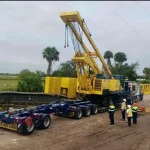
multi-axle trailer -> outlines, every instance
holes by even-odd
[[[72,118],[79,119],[83,116],[88,117],[88,116],[97,114],[98,110],[97,105],[93,104],[89,101],[87,101],[75,100],[77,101],[69,100],[68,99],[61,102],[59,101],[55,101],[49,104],[44,104],[39,106],[28,108],[24,108],[16,109],[10,108],[6,111],[0,112],[0,127],[16,131],[22,134],[31,134],[34,130],[35,128],[48,129],[51,123],[51,119],[50,114],[59,115],[57,116],[61,115]],[[107,110],[106,108],[105,111]]]
[[[35,128],[48,129],[51,123],[51,118],[49,114],[45,109],[38,107],[35,108],[25,109],[24,108],[18,109],[9,108],[7,111],[0,112],[0,127],[16,131],[22,134],[31,134],[34,130]]]
[[[59,100],[54,101],[48,104],[43,104],[39,106],[36,106],[28,108],[24,108],[16,109],[10,108],[6,111],[0,112],[0,127],[1,127],[16,131],[22,134],[31,134],[34,130],[35,128],[48,129],[51,123],[51,118],[50,114],[53,114],[59,116],[64,116],[73,118],[77,119],[81,119],[82,116],[87,117],[89,117],[91,115],[95,115],[99,112],[106,112],[108,109],[108,107],[103,107],[99,108],[96,104],[92,104],[91,101],[66,99],[62,99],[61,101]],[[127,103],[131,103],[131,101],[132,100],[128,99]]]

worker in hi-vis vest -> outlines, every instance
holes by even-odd
[[[110,122],[110,125],[114,125],[114,119],[115,107],[111,101],[110,103],[109,110],[108,110]]]
[[[136,103],[134,103],[132,108],[133,118],[133,124],[136,124],[137,122],[137,110],[138,108]]]
[[[131,105],[128,105],[127,113],[128,123],[129,128],[131,125],[131,120],[133,115],[132,112]]]
[[[123,99],[123,101],[121,105],[122,118],[122,120],[125,120],[126,108],[126,99]]]

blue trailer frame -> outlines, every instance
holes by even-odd
[[[47,109],[42,109],[39,107],[34,108],[36,109],[29,108],[31,109],[23,109],[25,108],[16,109],[14,110],[16,111],[11,114],[7,111],[0,112],[0,127],[16,131],[22,134],[31,134],[34,130],[35,128],[48,129],[51,123],[51,118],[49,114],[46,110]],[[30,121],[31,125],[30,127],[29,123]]]
[[[56,115],[60,116],[59,115],[73,118],[78,119],[79,119],[83,116],[87,117],[91,115],[89,114],[96,115],[98,111],[97,105],[93,104],[92,105],[90,101],[89,101],[73,100],[75,101],[71,100],[66,100],[62,102],[56,101],[51,103],[47,105],[48,104],[44,104],[38,107],[39,110],[39,107],[42,112],[42,110],[48,113],[54,113],[52,114]]]

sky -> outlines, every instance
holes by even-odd
[[[96,1],[89,1],[85,2],[79,1],[61,1],[63,2],[55,1],[17,1],[8,1],[1,1],[0,4],[0,72],[7,73],[19,73],[23,69],[28,69],[33,71],[38,70],[46,72],[48,64],[43,58],[42,55],[43,50],[48,46],[55,46],[60,53],[60,61],[53,66],[54,71],[60,63],[71,59],[74,54],[74,51],[71,39],[69,39],[69,47],[65,49],[64,47],[65,37],[65,26],[60,17],[60,12],[73,11],[79,11],[82,18],[84,18],[89,29],[92,35],[92,37],[100,52],[103,55],[106,50],[111,50],[114,54],[117,52],[124,52],[127,56],[128,59],[127,62],[130,63],[138,61],[140,65],[138,71],[141,75],[144,67],[149,67],[150,47],[150,2],[146,1]]]

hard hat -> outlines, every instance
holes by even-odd
[[[135,104],[134,102],[133,106],[137,106],[136,102]]]
[[[126,99],[123,99],[124,102],[126,102]]]
[[[128,105],[128,108],[131,108],[131,105]]]

